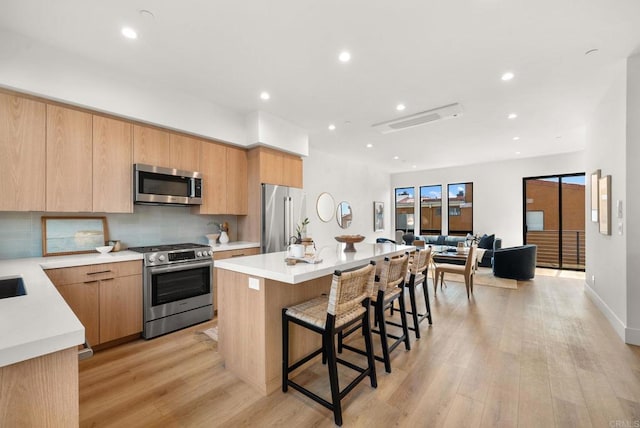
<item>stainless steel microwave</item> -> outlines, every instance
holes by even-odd
[[[134,164],[134,203],[139,204],[149,204],[160,205],[164,204],[179,205],[202,205],[202,174],[199,172],[188,171],[141,164]]]

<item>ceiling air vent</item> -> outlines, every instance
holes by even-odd
[[[398,131],[418,126],[437,121],[458,117],[462,115],[462,106],[458,103],[448,105],[388,121],[377,123],[372,125],[373,128],[384,134]]]

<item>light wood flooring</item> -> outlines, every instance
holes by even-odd
[[[636,427],[640,426],[640,348],[624,344],[583,292],[583,280],[541,275],[532,282],[519,282],[517,291],[477,285],[472,300],[467,300],[464,285],[451,282],[434,298],[431,290],[434,324],[421,323],[422,338],[416,341],[412,333],[412,350],[407,353],[401,345],[392,355],[392,374],[385,373],[382,364],[378,363],[378,388],[373,390],[365,380],[345,398],[343,410],[345,427]],[[101,352],[80,364],[80,426],[155,427],[333,427],[333,416],[330,411],[291,389],[285,394],[277,391],[266,398],[225,370],[216,343],[200,332],[217,323],[213,321],[148,341],[140,340]],[[325,366],[318,362],[313,364],[296,379],[302,383],[311,384],[329,397]],[[339,372],[348,379],[350,370]]]

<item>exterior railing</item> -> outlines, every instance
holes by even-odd
[[[537,253],[537,265],[543,267],[561,267],[575,269],[585,269],[585,232],[582,230],[562,231],[562,260],[560,260],[560,231],[554,230],[548,230],[546,231],[533,231],[527,232],[526,239],[527,244],[534,244],[538,246]]]

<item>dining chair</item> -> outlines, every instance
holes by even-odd
[[[374,288],[375,272],[375,261],[365,266],[345,271],[334,271],[329,296],[323,295],[287,308],[282,308],[282,391],[286,393],[290,386],[334,412],[335,425],[342,426],[342,408],[341,401],[359,382],[369,376],[372,388],[377,388],[377,382],[370,324],[370,297]],[[323,398],[289,378],[289,374],[322,353],[322,362],[327,364],[331,394],[331,403]],[[354,325],[361,327],[366,349],[367,367],[362,367],[337,357],[334,338],[345,329]],[[289,359],[289,321],[322,336],[322,347],[290,365]],[[341,390],[339,384],[337,362],[359,373],[350,383]]]
[[[434,297],[437,291],[438,280],[442,286],[444,279],[444,274],[449,273],[463,275],[464,277],[467,294],[468,299],[470,296],[470,292],[473,293],[473,278],[476,268],[476,247],[475,245],[470,248],[464,265],[444,264],[438,264],[435,269],[436,280],[434,283]]]

